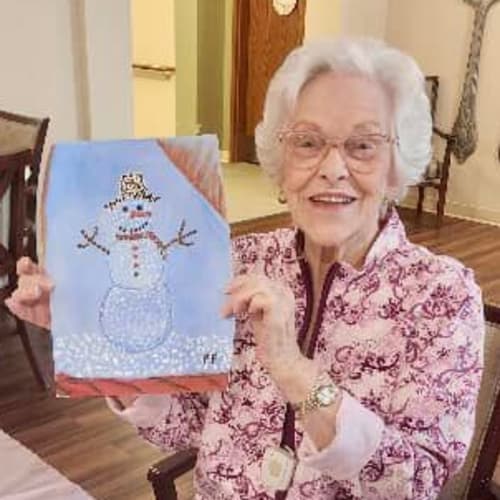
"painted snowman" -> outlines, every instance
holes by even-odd
[[[118,349],[130,353],[137,353],[152,349],[162,344],[172,330],[173,313],[170,294],[165,278],[165,259],[169,248],[174,245],[189,246],[193,244],[185,239],[195,234],[196,230],[184,233],[185,222],[183,220],[176,238],[164,243],[155,232],[152,225],[153,205],[159,198],[148,191],[141,173],[133,172],[122,175],[120,181],[120,192],[118,197],[104,205],[106,226],[112,230],[111,238],[103,244],[97,240],[99,226],[94,227],[92,235],[82,229],[81,233],[85,241],[79,244],[79,249],[93,246],[108,256],[111,285],[101,302],[99,320],[102,334]]]

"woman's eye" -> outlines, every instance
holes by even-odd
[[[376,148],[376,145],[374,141],[364,140],[361,140],[357,141],[353,141],[351,144],[351,148],[358,150],[368,151]]]
[[[307,149],[314,148],[314,149],[320,147],[318,141],[311,137],[305,136],[300,136],[296,138],[295,142],[295,146],[301,148]]]

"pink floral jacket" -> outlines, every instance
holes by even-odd
[[[320,299],[319,320],[315,326],[317,338],[314,358],[343,390],[343,398],[337,419],[337,433],[330,446],[318,452],[298,421],[295,428],[298,463],[287,499],[431,499],[437,496],[443,484],[463,464],[473,432],[475,408],[482,369],[484,323],[480,291],[470,271],[449,257],[434,255],[424,248],[409,242],[397,214],[393,212],[368,254],[363,268],[359,271],[344,263],[335,263],[328,272]],[[193,446],[200,448],[194,481],[198,499],[274,499],[274,492],[266,490],[261,481],[261,463],[265,448],[280,444],[286,403],[268,374],[255,358],[253,335],[247,318],[241,317],[237,323],[233,362],[228,389],[219,393],[172,396],[143,396],[122,413],[111,401],[114,411],[137,426],[141,436],[168,452]],[[254,234],[234,240],[235,273],[265,272],[270,278],[286,282],[296,295],[296,332],[304,331],[311,320],[312,288],[308,267],[300,257],[300,232],[284,229],[266,234]]]

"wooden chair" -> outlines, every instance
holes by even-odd
[[[148,481],[150,481],[156,500],[177,500],[178,494],[176,489],[175,480],[195,467],[197,456],[197,450],[193,448],[187,450],[181,451],[154,464],[149,470],[147,474]]]
[[[436,211],[438,219],[438,223],[441,223],[444,213],[451,160],[451,150],[454,139],[454,136],[446,133],[434,125],[433,128],[433,140],[435,152],[431,161],[426,170],[421,182],[417,184],[418,191],[417,216],[421,216],[425,197],[425,189],[430,188],[437,190],[438,196]],[[433,122],[435,122],[435,118],[439,88],[439,80],[438,76],[427,76],[426,81],[429,97]]]
[[[0,314],[7,318],[10,316],[3,302],[17,286],[16,263],[21,256],[28,255],[35,258],[35,232],[36,186],[41,155],[49,119],[40,120],[4,112],[0,112],[0,201],[2,209],[8,211],[8,229],[7,242],[0,241]],[[20,337],[29,362],[37,381],[45,389],[51,388],[50,378],[46,373],[34,350],[24,322],[15,317],[10,319]]]
[[[479,500],[492,500],[500,498],[500,473],[493,478],[495,468],[500,469],[500,306],[491,306],[485,308],[487,323],[487,332],[485,344],[485,368],[479,400],[479,409],[484,405],[485,417],[482,423],[480,414],[477,419],[476,439],[480,440],[479,449],[468,493],[468,498]]]
[[[40,119],[0,110],[0,147],[4,155],[27,149],[31,150],[32,154],[31,160],[25,171],[26,179],[26,221],[24,231],[25,235],[24,246],[27,254],[36,261],[36,231],[35,227],[36,211],[36,194],[41,160],[49,122],[49,118]]]
[[[491,305],[485,305],[486,331],[484,350],[484,368],[476,413],[476,427],[470,449],[465,464],[458,474],[447,482],[439,500],[457,500],[461,499],[482,500],[493,500],[500,497],[500,484],[495,484],[492,479],[499,456],[500,448],[500,307]]]
[[[491,481],[500,452],[500,308],[486,305],[485,310],[485,316],[487,323],[487,330],[485,342],[485,365],[478,402],[475,431],[472,444],[465,464],[462,470],[446,484],[438,500],[456,500],[460,499],[483,500],[493,500],[500,497],[500,484],[495,484]],[[178,496],[175,484],[176,479],[193,468],[196,463],[197,449],[190,449],[175,454],[156,463],[148,471],[147,478],[151,482],[156,500],[176,500]]]

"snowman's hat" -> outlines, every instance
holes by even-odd
[[[135,172],[132,172],[121,175],[119,186],[120,192],[119,196],[105,205],[105,208],[113,209],[115,205],[127,200],[146,200],[152,202],[156,202],[160,197],[152,194],[146,187],[142,173]]]

